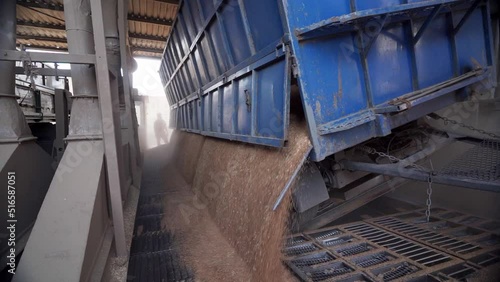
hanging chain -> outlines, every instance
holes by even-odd
[[[431,214],[431,210],[432,202],[431,197],[433,192],[432,188],[433,180],[433,176],[437,174],[433,171],[434,170],[430,171],[424,167],[417,164],[409,162],[391,155],[378,151],[373,148],[366,146],[359,146],[358,149],[369,154],[374,154],[380,157],[386,158],[390,160],[391,162],[406,163],[408,167],[427,173],[428,173],[428,187],[426,192],[427,194],[426,206],[426,210],[425,214],[428,222],[429,222]]]
[[[461,122],[444,117],[441,116],[436,114],[432,114],[431,117],[437,119],[443,120],[444,124],[448,126],[448,123],[462,127],[481,134],[484,135],[491,137],[491,138],[500,139],[500,136],[494,133],[485,131],[486,130],[479,129],[474,127],[470,125],[465,124]]]
[[[390,160],[391,162],[396,163],[405,163],[410,167],[420,171],[428,173],[429,171],[425,168],[415,163],[412,163],[408,161],[403,160],[391,155],[381,152],[378,151],[370,147],[364,146],[360,146],[357,148],[369,154],[374,154],[379,156],[380,157],[386,158]]]
[[[433,172],[429,173],[428,182],[427,194],[426,209],[425,213],[427,221],[428,222],[430,221],[431,211],[432,201],[431,197],[433,192],[432,188],[433,178],[432,180]]]
[[[429,115],[430,117],[436,119],[441,120],[445,123],[443,124],[446,125],[450,124],[459,126],[463,128],[465,128],[471,131],[479,133],[483,135],[488,136],[495,139],[500,139],[500,136],[494,133],[486,131],[458,121],[441,116],[435,113]],[[434,174],[432,171],[429,175],[428,182],[427,197],[428,195],[427,202],[427,207],[426,212],[427,222],[429,222],[430,218],[431,211],[430,211],[432,203],[431,197],[432,195],[432,178]]]
[[[427,194],[425,215],[428,223],[430,220],[432,203],[433,183],[433,178],[436,174],[433,170],[429,170],[420,165],[403,160],[391,155],[378,151],[373,148],[365,146],[359,146],[358,149],[369,154],[374,154],[380,157],[386,158],[393,163],[406,163],[408,168],[409,167],[429,174],[427,179],[428,185],[426,193]],[[451,124],[459,126],[492,138],[500,139],[500,136],[494,133],[479,129],[461,122],[437,115],[438,114],[431,114],[430,116],[435,119],[442,120],[446,125]]]

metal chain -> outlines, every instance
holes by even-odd
[[[426,193],[427,193],[426,208],[425,214],[426,216],[427,222],[429,222],[431,214],[431,210],[432,202],[431,197],[433,192],[432,187],[433,182],[432,177],[437,174],[433,171],[430,171],[422,166],[415,163],[409,163],[409,162],[391,155],[378,151],[373,148],[366,146],[359,146],[358,149],[369,154],[374,154],[388,159],[392,162],[407,163],[408,167],[425,172],[429,174],[428,181],[428,187]]]
[[[432,187],[433,180],[432,179],[433,174],[431,173],[429,173],[428,182],[427,194],[426,209],[425,213],[427,221],[428,222],[430,221],[431,211],[432,201],[431,197],[433,192]]]
[[[429,115],[433,118],[438,119],[443,121],[445,125],[451,124],[461,126],[459,127],[465,128],[471,131],[479,133],[483,135],[488,136],[495,139],[500,139],[500,136],[494,133],[486,131],[458,121],[441,116],[435,113]],[[432,195],[432,179],[433,173],[429,174],[428,182],[427,197],[428,195],[427,202],[427,207],[426,212],[427,222],[429,222],[430,218],[431,211],[430,211],[432,203],[431,197]]]
[[[409,167],[428,173],[430,172],[425,168],[415,163],[412,163],[396,157],[376,150],[370,147],[364,146],[359,146],[358,148],[363,151],[369,154],[374,154],[379,156],[380,157],[386,158],[393,162],[406,163]]]
[[[462,127],[470,130],[496,139],[500,139],[500,136],[494,133],[485,131],[486,130],[479,129],[474,127],[470,125],[465,124],[461,122],[437,115],[438,114],[433,114],[432,117],[443,120],[446,126],[448,123]]]
[[[433,187],[432,188],[433,181],[433,177],[437,174],[431,170],[431,171],[415,163],[410,163],[404,160],[400,159],[396,157],[376,150],[370,147],[364,146],[359,146],[358,148],[363,151],[369,154],[374,154],[379,156],[388,159],[392,162],[407,163],[408,167],[425,172],[429,174],[428,181],[427,196],[426,205],[426,209],[425,214],[428,223],[430,220],[432,203],[432,199]],[[459,126],[484,135],[489,136],[493,138],[500,139],[499,135],[480,129],[474,127],[448,118],[440,116],[436,114],[432,114],[432,118],[443,120],[446,126],[448,123]]]

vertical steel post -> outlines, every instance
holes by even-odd
[[[114,76],[110,76],[112,104],[113,109],[114,119],[120,121],[121,109],[121,102],[123,94],[120,90],[121,78],[121,69],[120,46],[118,28],[118,5],[117,0],[109,0],[105,1],[102,1],[102,6],[104,29],[105,43],[109,70]],[[123,163],[124,159],[123,154],[123,145],[121,133],[121,122],[117,124],[119,132],[117,135],[118,140],[117,141],[118,145],[116,153],[120,167],[119,169],[122,186],[121,187],[121,191],[122,199],[125,200],[129,187],[125,184],[126,175],[125,168],[131,167],[127,164]]]
[[[66,95],[66,90],[60,89],[55,89],[55,102],[56,128],[56,137],[54,141],[53,149],[54,151],[53,156],[58,163],[61,160],[64,152],[65,146],[64,139],[68,134],[69,113],[67,96]]]
[[[114,111],[107,56],[105,38],[103,12],[100,0],[91,0],[92,19],[95,43],[96,59],[96,71],[98,79],[98,83],[100,99],[99,99],[102,117],[104,142],[109,190],[115,237],[115,245],[117,257],[126,257],[127,255],[123,216],[123,208],[121,191],[122,183],[119,170],[120,166],[119,160],[117,156],[118,148],[121,147],[118,126],[120,122],[119,118]]]
[[[133,175],[134,184],[137,188],[140,185],[137,173],[139,169],[140,149],[138,143],[138,135],[136,123],[136,118],[134,118],[135,112],[135,107],[131,91],[132,86],[131,83],[131,76],[127,48],[126,40],[128,32],[127,28],[128,24],[127,13],[128,15],[128,0],[118,0],[118,24],[120,45],[121,63],[123,71],[123,92],[125,105],[127,114],[126,119],[127,119],[130,147],[132,148],[131,157],[131,161],[134,170]]]
[[[0,241],[0,269],[6,267],[9,259],[7,255],[14,252],[18,255],[26,246],[28,238],[33,230],[32,226],[36,219],[54,172],[51,166],[52,160],[48,154],[37,144],[32,141],[36,139],[32,134],[17,100],[15,93],[15,61],[0,61],[0,179],[7,179],[7,176],[17,172],[15,191],[19,198],[23,199],[16,202],[15,213],[8,214],[6,211],[0,215],[0,230],[4,230],[14,223],[17,236],[15,242],[15,246],[8,244],[4,237]],[[16,42],[16,1],[10,0],[0,0],[0,49],[8,51],[15,50]],[[0,191],[0,199],[6,199],[12,193],[5,184]],[[19,275],[18,268],[11,268]]]
[[[106,163],[115,236],[116,250],[118,256],[126,256],[121,190],[122,182],[120,175],[120,163],[118,159],[119,138],[116,133],[116,125],[119,124],[111,95],[110,78],[105,44],[104,25],[101,1],[86,1],[64,0],[68,47],[71,54],[96,54],[96,69],[83,65],[72,65],[71,69],[73,81],[74,97],[69,131],[68,140],[97,139],[104,137]],[[99,79],[96,82],[96,73]]]
[[[2,1],[0,4],[0,49],[9,50],[15,50],[16,38],[16,5],[15,1]],[[15,62],[11,61],[0,61],[0,73],[2,74],[0,77],[0,93],[4,95],[14,95],[15,85],[14,74],[15,76]]]
[[[69,128],[68,140],[77,140],[102,139],[102,130],[101,115],[99,110],[97,86],[95,69],[92,66],[72,64],[71,71],[73,86],[73,99],[71,116]],[[81,55],[94,54],[94,43],[92,21],[90,10],[89,1],[64,0],[64,9],[68,48],[70,54],[77,54]]]
[[[0,61],[0,143],[13,142],[17,142],[28,139],[33,139],[31,131],[26,123],[24,115],[17,102],[17,97],[15,94],[15,62],[11,61]],[[16,1],[0,1],[0,50],[15,50],[16,44]]]

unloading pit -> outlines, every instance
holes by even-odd
[[[491,266],[498,271],[498,264],[500,260],[500,226],[498,222],[440,208],[434,208],[429,222],[426,221],[425,210],[418,210],[365,220],[294,235],[287,239],[283,253],[285,257],[284,261],[294,273],[304,281],[456,281],[463,281],[474,276],[478,271]]]
[[[427,222],[426,209],[385,197],[371,204],[364,210],[350,214],[332,223],[327,227],[282,237],[281,263],[278,255],[275,259],[267,259],[265,264],[283,265],[271,280],[252,269],[252,261],[246,261],[237,249],[241,246],[262,246],[260,242],[249,244],[246,239],[239,237],[230,241],[217,223],[212,223],[208,211],[203,209],[191,216],[189,222],[184,221],[177,205],[191,202],[193,195],[188,193],[190,186],[175,174],[165,174],[169,164],[162,156],[169,151],[165,148],[158,148],[149,152],[141,194],[139,200],[129,262],[128,281],[409,281],[413,282],[428,281],[497,281],[500,258],[500,222],[449,209],[433,207]],[[191,140],[192,145],[204,146],[210,145]],[[182,141],[187,135],[178,135],[179,143],[189,143]],[[189,167],[188,157],[184,155],[185,168]],[[236,212],[242,206],[234,206]],[[490,274],[483,274],[484,270],[489,270]],[[231,228],[242,228],[239,224]],[[196,255],[202,253],[202,257]]]

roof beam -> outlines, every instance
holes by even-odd
[[[16,0],[19,5],[26,7],[45,9],[57,11],[64,11],[64,8],[62,4],[56,4],[48,3],[42,0]],[[173,24],[173,20],[171,19],[156,18],[152,17],[144,16],[136,14],[128,14],[128,20],[132,21],[148,23],[155,24],[171,26]],[[177,2],[177,0],[165,0],[163,1]]]
[[[37,8],[49,9],[51,10],[64,11],[63,4],[55,3],[48,3],[42,0],[16,0],[18,4],[22,5],[26,5],[30,7]],[[178,5],[180,1],[178,0],[153,0],[157,2],[164,3]]]
[[[30,35],[18,34],[16,35],[17,39],[31,40],[31,39],[35,40],[46,41],[62,43],[67,43],[67,39],[65,38],[56,37],[38,36]]]
[[[21,34],[17,34],[17,39],[21,39],[28,40],[32,39],[36,40],[47,41],[63,43],[67,43],[67,38],[42,36],[31,35]],[[148,35],[140,34],[136,34],[134,33],[129,35],[130,38],[142,39],[147,40],[164,42],[166,41],[166,37]]]
[[[141,57],[143,57],[160,58],[162,53],[163,53],[163,49],[157,49],[141,47],[137,47],[131,46],[132,51],[137,51],[148,52],[156,54],[158,54],[153,56],[145,55],[141,55]],[[69,51],[65,48],[59,48],[34,45],[33,44],[29,46],[24,46],[30,49],[49,50],[59,51],[63,52],[67,52]],[[49,61],[51,60],[45,60],[48,62],[52,62],[55,60]],[[47,53],[51,56],[53,54]]]
[[[20,26],[36,27],[41,28],[52,29],[61,30],[65,30],[65,25],[63,24],[56,24],[37,22],[21,20],[18,19],[17,21],[17,25]]]
[[[7,61],[24,61],[27,54],[30,57],[32,62],[54,62],[76,64],[82,64],[86,65],[90,64],[94,65],[96,62],[96,56],[92,54],[85,55],[77,54],[52,53],[32,52],[28,51],[28,52],[13,50],[0,50],[0,52],[4,56],[0,56],[0,60]],[[59,49],[36,45],[31,45],[26,47],[30,49],[45,49],[43,50],[51,49],[59,51],[68,51],[64,48]]]
[[[131,46],[132,51],[138,51],[154,53],[162,54],[163,53],[163,49],[152,48],[144,47],[135,46]]]
[[[132,38],[148,40],[157,41],[166,42],[167,38],[168,37],[159,36],[149,35],[134,33],[129,33],[129,37]]]
[[[139,22],[150,23],[154,24],[171,26],[173,24],[173,20],[171,19],[153,18],[154,17],[143,16],[135,14],[128,14],[128,20],[133,21]]]
[[[21,39],[28,40],[32,39],[34,40],[45,41],[63,43],[67,43],[66,38],[51,37],[41,36],[34,36],[28,35],[18,34],[16,39]],[[163,54],[163,49],[156,48],[152,48],[136,46],[132,45],[131,47],[133,51],[140,51],[147,52]],[[38,48],[42,48],[60,50],[62,51],[67,49],[66,48],[44,47],[35,47]],[[27,47],[35,48],[33,44]]]
[[[173,4],[178,5],[180,1],[178,0],[155,0],[153,1],[164,3]]]
[[[27,7],[36,8],[58,11],[64,11],[64,8],[62,4],[56,3],[49,3],[45,1],[41,0],[16,0],[16,3],[23,6]]]

